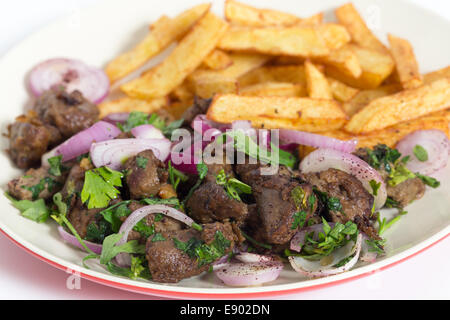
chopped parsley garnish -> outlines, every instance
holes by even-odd
[[[306,194],[304,190],[299,186],[298,186],[291,190],[291,198],[293,199],[294,203],[297,208],[298,209],[303,208],[301,207],[306,208]]]
[[[44,222],[47,220],[50,214],[50,211],[46,205],[44,200],[42,199],[37,200],[33,201],[27,200],[17,200],[7,193],[5,195],[12,203],[12,205],[20,211],[22,216],[29,219],[39,223]]]
[[[383,144],[376,145],[372,150],[368,148],[365,149],[369,157],[368,161],[369,165],[376,169],[384,168],[389,174],[391,172],[392,166],[401,156],[400,152],[396,149],[392,149]]]
[[[222,232],[216,231],[213,242],[209,245],[198,239],[192,237],[188,242],[183,242],[175,238],[173,240],[175,247],[184,252],[192,259],[196,259],[199,268],[205,265],[209,264],[213,262],[224,255],[226,251],[230,246],[231,242],[223,236]]]
[[[424,162],[428,160],[428,154],[426,150],[421,146],[420,145],[416,145],[413,149],[413,153],[418,160],[422,162]]]
[[[60,176],[63,168],[62,165],[62,155],[57,155],[59,156],[55,156],[48,159],[48,164],[49,162],[50,167],[48,171],[51,175],[56,176]]]
[[[216,178],[216,184],[223,186],[226,192],[229,197],[238,201],[242,201],[239,195],[243,193],[247,194],[251,194],[251,187],[235,178],[228,178],[223,168],[217,175]]]
[[[297,229],[298,227],[302,228],[305,224],[307,215],[307,212],[302,210],[303,211],[297,212],[293,215],[294,220],[291,227],[292,230]]]
[[[171,162],[169,159],[168,164],[169,181],[175,190],[176,191],[178,186],[180,182],[186,182],[188,179],[188,177],[184,174],[178,170],[173,167]]]
[[[85,172],[85,179],[81,195],[81,199],[83,203],[89,202],[87,203],[88,209],[97,208],[105,208],[111,199],[115,199],[120,193],[115,187],[121,187],[122,183],[121,180],[123,176],[121,172],[113,170],[107,167],[100,167],[100,168],[89,170]]]
[[[153,237],[151,241],[152,242],[164,241],[166,240],[161,233],[156,233]]]
[[[370,182],[369,183],[372,189],[372,193],[375,197],[376,196],[378,195],[378,191],[381,186],[381,182],[378,182],[378,183],[374,180],[370,180]]]
[[[136,159],[136,163],[139,168],[144,169],[146,168],[148,162],[148,158],[143,157],[139,156],[137,156]]]
[[[312,193],[308,198],[308,202],[310,210],[313,210],[316,200],[316,198]]]
[[[187,203],[187,202],[192,195],[195,190],[199,187],[204,178],[205,178],[208,171],[208,167],[204,164],[202,163],[198,163],[200,164],[197,164],[198,179],[196,183],[190,190],[188,194],[183,201],[183,204]]]
[[[383,247],[384,247],[386,240],[382,239],[381,240],[367,239],[365,241],[369,248],[368,251],[371,252],[375,252],[378,254],[384,254],[385,252]]]
[[[378,233],[380,236],[394,224],[400,220],[403,215],[407,214],[407,211],[401,210],[400,210],[398,215],[389,221],[388,222],[386,218],[381,219],[380,214],[378,214],[377,219],[379,225],[378,232]]]
[[[110,235],[112,233],[111,226],[108,222],[103,219],[96,223],[92,222],[88,225],[85,239],[89,241],[95,242],[98,243],[102,243],[106,236]]]
[[[389,183],[389,185],[394,187],[405,181],[409,179],[412,179],[416,177],[416,175],[408,169],[406,167],[404,163],[402,162],[396,162],[391,171],[389,175],[388,185]]]
[[[21,187],[27,190],[29,190],[32,194],[32,200],[36,200],[39,196],[42,191],[44,191],[46,185],[47,185],[48,191],[52,192],[54,187],[55,187],[62,184],[49,177],[46,177],[41,179],[39,183],[35,185],[30,187],[28,186],[23,186]]]
[[[128,132],[135,127],[146,124],[151,124],[156,128],[162,131],[165,136],[170,139],[174,130],[178,129],[183,124],[184,120],[182,119],[172,122],[166,125],[165,121],[161,117],[154,113],[150,115],[143,112],[134,111],[130,113],[130,114],[125,124],[117,123],[118,127],[124,132]]]
[[[326,192],[322,192],[320,191],[316,188],[314,188],[314,191],[318,196],[322,203],[326,206],[329,211],[333,211],[340,212],[344,214],[342,205],[338,197],[330,197]]]
[[[436,179],[432,177],[427,176],[417,173],[416,172],[416,176],[422,180],[425,184],[433,188],[436,188],[440,186],[440,182]]]

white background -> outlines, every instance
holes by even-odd
[[[363,278],[339,285],[281,297],[287,299],[450,299],[450,237],[446,238],[424,252],[388,269]],[[158,297],[139,295],[96,284],[87,280],[81,280],[81,289],[68,290],[66,284],[69,275],[33,257],[19,248],[0,233],[0,299],[159,299]],[[63,1],[53,0],[0,0],[2,10],[0,10],[0,55],[5,54],[10,48],[41,27],[61,16],[72,14],[78,10],[102,0],[67,0]],[[434,11],[450,20],[450,2],[446,0],[410,0],[410,1]],[[421,24],[419,20],[411,22]],[[449,35],[444,35],[445,42]]]

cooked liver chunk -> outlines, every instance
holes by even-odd
[[[394,200],[399,203],[401,207],[405,207],[412,202],[419,199],[423,197],[426,189],[425,185],[420,178],[413,178],[405,181],[401,183],[394,187],[390,186],[387,182],[387,195]]]

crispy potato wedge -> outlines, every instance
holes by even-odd
[[[338,20],[338,22],[346,27],[352,38],[353,42],[364,48],[370,49],[385,54],[389,54],[389,51],[386,47],[371,31],[367,26],[363,19],[351,2],[340,7],[335,10],[335,14]]]
[[[235,25],[255,27],[280,26],[290,26],[301,22],[302,19],[294,15],[271,9],[261,9],[246,5],[234,0],[227,0],[225,3],[225,16],[227,21]]]
[[[385,54],[375,51],[363,48],[349,43],[348,47],[356,54],[363,73],[359,77],[355,77],[351,74],[347,74],[343,70],[331,65],[327,65],[327,74],[332,77],[353,87],[361,89],[375,89],[393,72],[395,65],[393,60],[390,54]]]
[[[239,89],[239,94],[245,96],[272,96],[295,97],[306,97],[306,89],[303,85],[287,82],[265,82],[263,83],[259,83],[242,88]]]
[[[257,52],[265,54],[307,57],[322,57],[328,55],[333,50],[348,43],[350,38],[346,30],[340,26],[333,24],[326,24],[319,27],[310,26],[288,27],[284,28],[280,27],[252,28],[231,28],[219,42],[218,47],[224,50],[236,51]]]
[[[393,94],[399,92],[403,88],[398,84],[389,85],[381,86],[376,89],[368,90],[362,90],[358,92],[352,99],[342,104],[344,110],[347,115],[351,117],[362,109],[372,101],[379,98]]]
[[[419,71],[419,67],[415,56],[413,48],[409,41],[400,38],[389,34],[388,37],[391,49],[391,52],[396,65],[396,72],[399,78],[400,83],[404,89],[413,89],[418,87],[422,85],[422,77]]]
[[[126,112],[139,111],[149,113],[155,112],[160,109],[168,105],[168,97],[163,97],[157,98],[150,100],[144,100],[136,99],[128,97],[123,97],[117,99],[103,102],[98,105],[100,112],[100,118],[101,118],[111,113],[119,113]]]
[[[329,87],[331,91],[334,98],[340,102],[345,102],[349,101],[354,97],[356,96],[359,91],[359,90],[349,86],[335,79],[329,77],[327,78],[329,85]]]
[[[170,98],[172,102],[173,100],[178,101],[189,101],[193,100],[194,96],[194,92],[188,81],[185,80],[183,83],[176,88],[170,93],[169,98]]]
[[[208,98],[217,93],[237,93],[238,85],[238,78],[252,70],[259,67],[270,60],[270,56],[256,54],[238,53],[233,53],[229,55],[233,63],[230,67],[222,70],[211,70],[199,69],[192,73],[188,78],[194,89],[194,92],[201,97]]]
[[[296,84],[300,84],[306,87],[306,78],[304,65],[269,66],[266,66],[255,69],[249,72],[242,76],[238,79],[240,89],[250,85],[267,82],[288,82]]]
[[[315,99],[326,99],[333,100],[333,95],[331,90],[327,79],[323,73],[313,64],[308,60],[305,63],[305,71],[307,87],[308,97]]]
[[[173,42],[182,36],[203,16],[208,12],[211,6],[210,4],[201,4],[183,12],[173,19],[163,16],[151,26],[151,32],[135,47],[131,50],[120,55],[114,59],[106,66],[105,70],[111,82],[115,82],[136,70],[143,65],[151,58],[161,52]]]
[[[231,57],[225,52],[221,50],[217,49],[215,49],[207,56],[203,62],[204,65],[208,68],[214,70],[221,70],[227,68],[233,64],[233,61]]]
[[[448,121],[445,117],[432,116],[426,116],[416,119],[396,124],[396,125],[388,127],[384,129],[376,131],[363,135],[353,135],[341,130],[321,133],[324,135],[343,140],[357,139],[358,141],[357,148],[373,147],[379,144],[385,144],[390,147],[395,147],[397,143],[407,135],[417,130],[426,130],[435,129],[440,130],[446,133],[448,137],[450,137]]]
[[[362,133],[369,133],[369,132],[382,129],[400,122],[414,119],[430,113],[446,109],[450,104],[450,78],[445,78],[431,83],[415,89],[407,90],[388,96],[376,99],[371,102],[365,107],[353,116],[344,128],[349,132],[357,134]]]
[[[447,67],[433,72],[431,72],[424,75],[423,76],[423,82],[426,84],[428,84],[440,79],[446,78],[450,77],[450,66]]]
[[[208,110],[207,117],[212,120],[223,123],[230,123],[236,120],[251,120],[253,127],[272,129],[280,128],[301,130],[313,132],[317,132],[336,129],[342,127],[346,120],[345,114],[338,103],[332,100],[323,100],[306,98],[290,97],[248,97],[230,94],[225,95],[216,95],[211,105]]]
[[[332,66],[336,70],[344,74],[347,74],[355,78],[359,78],[362,73],[362,69],[358,57],[355,53],[350,47],[346,45],[336,50],[334,50],[327,56],[320,58],[314,59],[314,62],[323,63],[323,64]]]
[[[322,12],[317,14],[316,14],[306,18],[304,18],[299,22],[294,25],[299,26],[317,26],[323,23],[324,14]]]
[[[223,20],[211,13],[207,13],[204,17],[200,19],[186,36],[180,41],[178,45],[166,59],[162,63],[151,69],[140,77],[121,86],[121,89],[128,95],[136,98],[147,99],[164,96],[168,94],[185,80],[184,79],[198,67],[209,53],[214,49],[221,36],[225,33],[228,26]]]

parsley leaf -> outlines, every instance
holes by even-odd
[[[168,164],[168,166],[169,180],[176,192],[178,186],[180,182],[186,182],[188,179],[188,177],[184,174],[178,170],[173,167],[171,162],[169,159]]]
[[[100,263],[105,264],[109,262],[120,253],[128,253],[145,254],[145,246],[140,244],[135,240],[130,241],[118,246],[115,244],[123,238],[123,234],[112,234],[105,238],[103,242],[102,251],[100,257]]]
[[[162,234],[160,233],[156,233],[151,240],[151,242],[155,242],[164,241],[166,240]]]
[[[378,184],[375,180],[371,179],[369,183],[372,189],[372,193],[375,197],[376,196],[378,195],[378,191],[381,186],[381,182],[378,182]]]
[[[12,203],[12,205],[20,211],[22,216],[29,219],[39,223],[44,222],[49,218],[50,212],[43,199],[35,200],[37,201],[23,200],[16,200],[6,192],[5,195]]]
[[[426,150],[422,146],[418,145],[416,145],[415,147],[414,145],[413,152],[414,154],[419,161],[424,162],[428,160],[428,154]]]
[[[291,227],[292,230],[297,229],[298,227],[302,228],[306,222],[307,212],[302,210],[303,211],[297,212],[293,215],[294,220]]]
[[[416,176],[422,180],[425,184],[433,188],[436,188],[440,186],[440,182],[436,179],[432,177],[427,176],[417,173],[416,172]]]
[[[412,179],[416,177],[416,175],[408,169],[406,168],[405,164],[400,162],[395,165],[391,170],[389,177],[388,183],[389,185],[394,187],[405,181],[409,179]]]
[[[81,194],[81,199],[84,204],[88,201],[88,209],[97,208],[102,208],[106,207],[111,199],[115,199],[120,192],[114,187],[118,186],[122,186],[121,178],[124,176],[121,172],[110,169],[106,167],[99,168],[86,171],[84,185]]]
[[[187,203],[187,202],[192,195],[194,191],[198,188],[205,177],[208,171],[208,167],[204,164],[203,163],[199,163],[196,167],[197,167],[197,171],[199,175],[198,179],[196,183],[189,191],[187,195],[183,201],[183,204]]]
[[[59,176],[61,175],[62,165],[61,166],[62,160],[62,155],[57,155],[59,156],[55,156],[48,159],[48,164],[49,162],[50,167],[48,171],[51,175],[55,176]]]
[[[247,194],[251,194],[251,187],[235,178],[227,178],[227,176],[223,168],[216,176],[216,184],[223,186],[229,197],[238,201],[242,201],[239,195],[243,193]]]
[[[136,159],[136,163],[139,168],[144,169],[146,168],[148,162],[148,158],[143,157],[139,156],[137,156]]]

